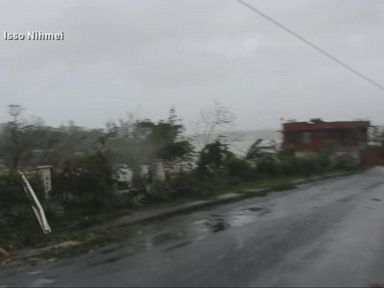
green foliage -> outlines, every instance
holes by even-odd
[[[215,142],[208,144],[204,147],[200,153],[197,165],[197,171],[199,175],[203,178],[208,178],[218,174],[226,174],[226,165],[228,157],[232,157],[232,153],[228,151],[228,145],[224,144],[218,138]]]
[[[228,175],[233,178],[238,179],[238,182],[251,180],[251,179],[255,177],[255,170],[248,162],[233,155],[233,156],[228,159],[226,165],[227,163]]]
[[[150,200],[162,200],[169,199],[170,195],[171,193],[172,195],[173,190],[170,185],[166,182],[160,181],[152,181],[154,182],[148,184],[146,188],[147,195],[149,196]]]
[[[14,172],[10,172],[1,174],[0,175],[0,209],[8,209],[12,207],[12,205],[28,205],[31,203],[24,190],[23,189],[21,177],[18,173]],[[40,202],[44,203],[44,194],[42,184],[39,175],[26,175],[34,191]]]
[[[43,236],[41,229],[32,209],[32,202],[28,197],[22,187],[22,183],[20,175],[10,172],[11,173],[0,174],[0,229],[1,233],[0,242],[0,247],[9,247],[11,248],[34,245],[40,241]],[[32,187],[39,200],[44,206],[44,196],[39,175],[30,175],[32,176],[27,176]]]
[[[29,202],[24,191],[23,191],[21,179],[19,175],[15,173],[7,173],[3,174],[0,174],[0,209],[7,209],[11,205],[18,203],[23,204]]]
[[[170,143],[158,150],[157,156],[158,158],[163,159],[167,161],[173,161],[175,160],[184,158],[186,155],[190,154],[193,149],[192,144],[188,141],[185,140],[183,141],[176,142]]]
[[[282,160],[282,162],[287,172],[289,173],[285,172],[284,174],[290,176],[296,175],[305,176],[309,176],[313,174],[321,172],[321,168],[318,157],[310,157],[306,158],[302,157],[288,157]]]
[[[190,172],[183,172],[178,174],[174,177],[169,178],[169,184],[176,193],[181,196],[195,195],[201,192],[201,183],[198,178],[196,173]]]
[[[297,186],[293,183],[294,182],[284,179],[280,181],[277,181],[271,185],[271,189],[274,191],[281,191],[293,189]]]
[[[200,152],[196,170],[197,176],[200,180],[205,181],[205,190],[213,190],[221,189],[222,186],[227,184],[232,185],[240,183],[242,181],[246,181],[251,179],[255,176],[255,171],[247,161],[238,157],[228,150],[228,145],[218,139],[214,142],[206,145]]]
[[[289,174],[291,172],[287,172],[287,170],[290,170],[290,167],[286,167],[277,161],[266,161],[264,162],[260,162],[257,166],[257,172],[262,175],[268,175],[277,177],[278,176],[285,174]],[[283,171],[284,168],[286,171]]]
[[[113,188],[114,181],[112,178],[112,172],[111,165],[102,152],[97,152],[91,155],[67,161],[64,170],[54,176],[54,187],[53,197],[63,201],[69,206],[76,205],[93,210],[108,207],[112,199],[114,193]]]
[[[357,170],[360,168],[360,165],[358,161],[354,158],[347,154],[343,155],[340,155],[335,157],[334,160],[334,168],[338,170],[352,171]]]
[[[258,172],[263,175],[268,175],[277,177],[280,176],[303,176],[305,177],[325,172],[331,169],[328,159],[324,159],[324,156],[320,154],[315,156],[307,157],[297,157],[287,154],[281,154],[280,159],[273,161],[268,161],[260,162],[257,168]]]
[[[180,122],[176,115],[175,110],[172,108],[167,120],[161,120],[157,123],[147,119],[134,121],[133,119],[126,121],[121,120],[119,124],[109,124],[108,128],[111,135],[110,139],[107,141],[112,161],[116,163],[125,163],[134,170],[135,177],[139,177],[140,165],[150,165],[153,161],[158,159],[162,160],[167,169],[170,170],[180,165],[180,163],[187,163],[191,162],[191,156],[193,152],[193,148],[189,140],[183,137],[184,127]],[[139,183],[141,181],[134,181]]]
[[[118,124],[108,123],[106,132],[100,129],[87,130],[72,124],[55,129],[38,124],[25,123],[19,118],[23,107],[14,105],[11,112],[11,121],[2,126],[0,132],[0,157],[13,172],[17,167],[26,168],[33,168],[39,163],[54,164],[52,199],[49,206],[45,208],[49,221],[59,221],[53,212],[58,207],[62,207],[75,223],[73,227],[85,227],[102,221],[104,216],[99,210],[109,208],[119,209],[161,201],[168,201],[177,197],[186,198],[208,196],[250,183],[267,184],[272,180],[271,189],[278,191],[295,188],[294,184],[285,178],[304,177],[330,170],[334,159],[334,168],[348,170],[357,169],[358,165],[350,159],[334,157],[335,148],[331,142],[315,156],[306,158],[295,157],[286,151],[278,152],[275,146],[261,146],[262,139],[255,141],[243,159],[230,152],[228,146],[220,136],[213,142],[209,141],[212,134],[217,128],[229,126],[235,118],[227,109],[217,104],[213,112],[202,113],[203,136],[207,136],[204,148],[196,155],[189,139],[183,137],[184,128],[172,107],[167,119],[156,122],[149,120],[120,120]],[[12,173],[0,175],[0,230],[2,234],[0,245],[6,247],[15,242],[21,245],[35,245],[41,238],[41,231],[31,209],[29,200],[23,191],[19,175]],[[132,189],[130,195],[116,195],[112,166],[126,163],[133,171]],[[151,165],[156,160],[160,160],[164,165],[166,173],[166,181],[154,181],[149,177],[142,177],[140,171],[141,165]],[[27,176],[39,198],[44,205],[44,196],[39,176]],[[24,231],[18,235],[17,231]]]
[[[248,150],[245,158],[249,161],[250,161],[256,166],[260,164],[261,163],[269,163],[274,162],[277,158],[277,152],[276,147],[272,146],[261,146],[262,140],[264,139],[257,139],[251,146]]]

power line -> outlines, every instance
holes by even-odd
[[[313,43],[284,25],[273,18],[269,16],[255,7],[242,0],[236,0],[241,4],[274,24],[280,28],[287,32],[314,49],[343,67],[356,75],[372,84],[381,89],[384,90],[384,86],[360,72],[354,68],[332,55],[330,53]]]

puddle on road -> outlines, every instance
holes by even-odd
[[[173,232],[160,233],[152,237],[140,237],[136,239],[132,239],[130,242],[123,245],[119,245],[118,247],[113,247],[103,250],[101,254],[107,255],[110,254],[115,254],[118,250],[120,255],[112,256],[94,264],[105,264],[112,263],[116,262],[125,257],[129,257],[141,252],[150,250],[156,247],[166,245],[173,242],[176,242],[177,244],[167,248],[168,251],[182,247],[187,245],[192,242],[188,242],[177,243],[177,242],[181,240],[185,240],[186,236],[186,231],[179,231]]]
[[[145,251],[158,246],[166,246],[167,244],[174,243],[171,247],[165,247],[165,251],[171,251],[188,245],[193,243],[186,238],[192,237],[196,240],[202,240],[207,237],[203,235],[209,233],[218,233],[226,230],[232,227],[239,227],[253,222],[262,216],[270,212],[269,210],[264,207],[258,206],[254,206],[236,210],[222,215],[220,214],[212,214],[207,218],[197,220],[193,222],[191,227],[186,230],[162,233],[158,234],[151,238],[147,238],[145,241]]]
[[[231,227],[240,227],[252,223],[261,217],[271,212],[270,210],[264,207],[258,206],[254,206],[252,207],[248,207],[244,209],[232,211],[231,213],[222,215],[217,214],[213,214],[207,219],[202,219],[194,222],[193,224],[199,226],[203,226],[199,229],[203,232],[207,227],[210,232],[216,233],[223,231]]]
[[[205,222],[206,226],[208,226],[209,230],[215,233],[222,231],[230,227],[230,224],[226,222],[223,218],[214,218],[216,219],[211,219]]]
[[[257,212],[264,209],[262,208],[264,207],[256,206],[255,207],[251,207],[246,209],[246,211]]]
[[[186,235],[185,231],[179,231],[177,232],[172,232],[159,234],[154,237],[151,242],[152,242],[153,246],[157,246],[161,245],[170,241],[183,239]]]
[[[152,236],[154,232],[150,232],[158,227],[146,227],[146,233],[136,238],[131,240],[123,245],[117,245],[104,250],[100,253],[108,257],[94,264],[108,264],[116,262],[125,257],[131,256],[141,252],[150,250],[157,247],[162,247],[163,251],[167,252],[184,247],[191,244],[196,241],[200,241],[206,239],[210,233],[220,233],[232,227],[240,227],[254,222],[272,211],[268,208],[255,205],[236,209],[230,212],[212,214],[205,218],[197,219],[190,224],[185,224],[182,230],[159,233]]]

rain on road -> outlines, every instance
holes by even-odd
[[[384,168],[375,168],[359,174],[306,184],[294,190],[272,193],[266,197],[250,199],[197,211],[122,229],[134,230],[136,235],[97,250],[93,253],[65,259],[52,263],[42,263],[33,267],[13,268],[0,270],[0,287],[18,286],[200,286],[368,286],[384,280]]]

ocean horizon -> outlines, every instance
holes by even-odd
[[[202,134],[188,135],[189,138],[192,139],[192,143],[198,151],[202,149],[205,145],[214,141],[221,136],[225,137],[226,142],[229,146],[230,151],[240,156],[245,155],[248,150],[255,141],[259,139],[263,139],[263,145],[280,145],[281,141],[281,132],[277,129],[260,129],[258,130],[241,130],[225,131],[209,134]]]

